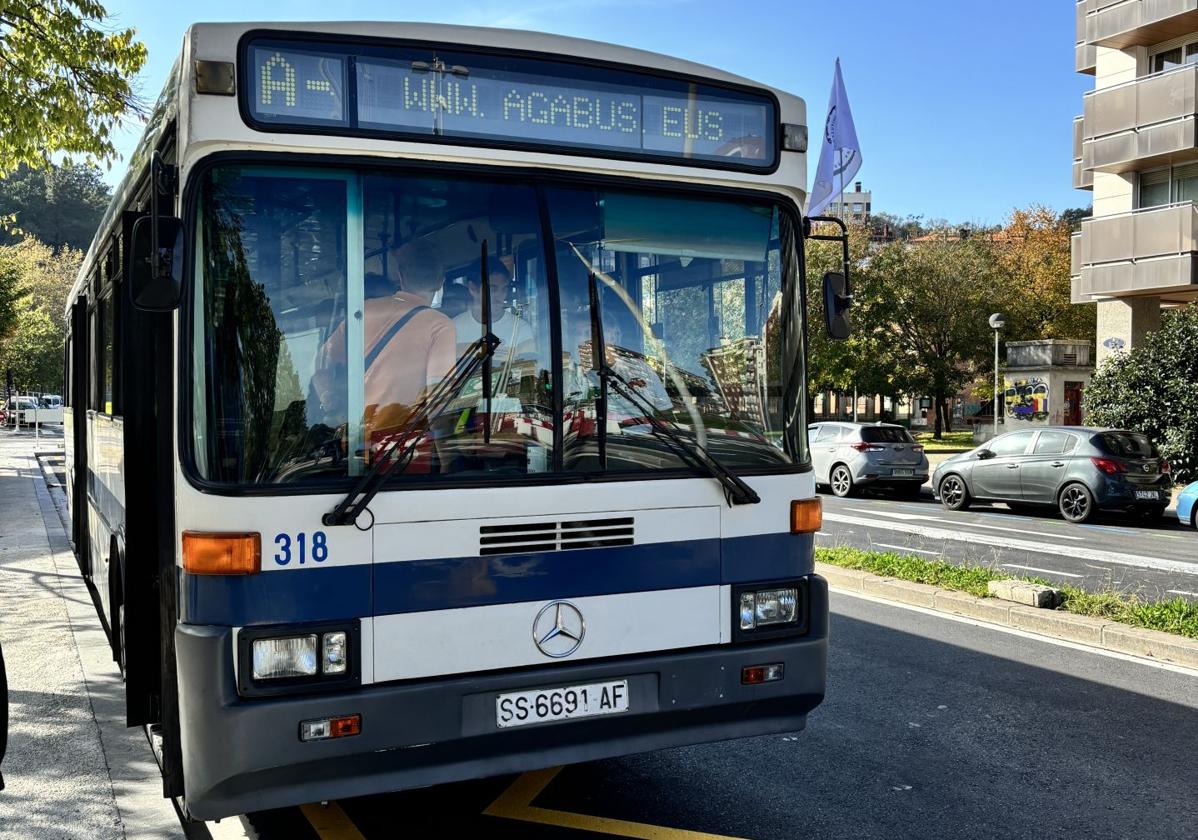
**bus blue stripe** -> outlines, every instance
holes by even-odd
[[[335,567],[315,567],[245,576],[213,576],[181,575],[182,623],[242,626],[327,620],[519,602],[801,577],[813,571],[813,537],[809,535],[771,534],[726,539],[693,540],[623,547],[480,557],[451,558]]]

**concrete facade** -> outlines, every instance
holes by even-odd
[[[864,224],[872,213],[872,193],[863,190],[862,181],[855,181],[851,191],[847,189],[843,194],[843,204],[839,196],[830,204],[827,211],[828,215],[836,216],[844,220]]]
[[[1003,371],[1004,380],[1003,411],[1005,418],[1004,431],[1012,431],[1027,427],[1046,425],[1081,425],[1084,421],[1081,410],[1081,400],[1092,376],[1091,347],[1088,342],[1068,340],[1040,340],[1007,343],[1007,364]]]
[[[1198,300],[1198,165],[1198,4],[1193,0],[1077,0],[1076,71],[1094,75],[1094,89],[1084,96],[1083,115],[1074,120],[1073,185],[1093,192],[1093,215],[1073,237],[1072,298],[1075,303],[1097,302],[1098,338],[1096,363],[1101,364],[1111,353],[1132,348],[1159,325],[1161,308]]]

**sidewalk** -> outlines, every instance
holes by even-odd
[[[34,456],[35,438],[0,430],[0,639],[8,672],[10,721],[8,753],[2,765],[7,789],[0,793],[0,838],[16,840],[184,837],[172,804],[161,796],[161,779],[142,730],[125,728],[123,688],[105,636]],[[62,441],[41,439],[43,450],[58,449]]]

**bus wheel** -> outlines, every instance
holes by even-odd
[[[118,666],[122,681],[125,677],[126,663],[125,611],[123,600],[123,588],[120,574],[114,571],[117,564],[113,563],[114,572],[110,572],[110,603],[112,607],[110,629],[113,658]]]

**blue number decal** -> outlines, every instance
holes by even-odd
[[[278,553],[274,554],[274,559],[277,564],[284,566],[290,562],[291,558],[291,539],[289,535],[284,533],[276,534],[274,541],[281,549],[282,556]]]
[[[274,561],[281,566],[287,566],[293,558],[292,545],[293,536],[284,533],[280,533],[275,536],[274,541],[281,551],[274,554]],[[322,531],[312,532],[310,542],[311,550],[310,555],[312,560],[317,563],[321,563],[328,559],[327,535]],[[293,535],[298,548],[298,564],[303,566],[308,558],[308,534],[304,532],[299,532]]]

